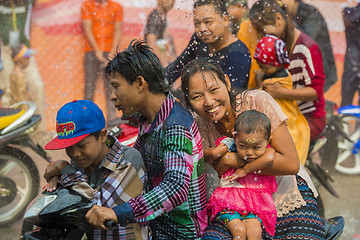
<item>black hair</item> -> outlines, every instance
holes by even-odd
[[[89,136],[94,136],[96,140],[98,140],[101,134],[101,130],[93,133],[90,133]]]
[[[189,100],[189,84],[190,80],[196,73],[200,73],[204,76],[204,72],[208,72],[212,74],[214,79],[217,77],[223,83],[224,83],[227,89],[232,89],[228,82],[226,80],[225,75],[218,63],[213,60],[209,58],[199,58],[193,60],[186,65],[183,69],[181,73],[181,87],[183,92],[185,96],[185,102],[188,107],[192,107]],[[235,94],[232,90],[228,91],[232,107],[235,109]],[[204,77],[204,81],[206,81],[205,79]]]
[[[266,25],[271,25],[275,24],[276,20],[276,13],[280,13],[284,19],[286,23],[285,34],[283,40],[286,44],[288,52],[290,53],[291,47],[293,45],[294,37],[294,26],[291,19],[289,17],[287,9],[285,4],[279,5],[279,3],[273,0],[260,0],[255,2],[251,8],[249,12],[249,17],[251,22],[253,26],[257,32],[262,33],[262,27]]]
[[[262,133],[265,135],[265,139],[268,140],[270,139],[271,131],[271,123],[268,117],[264,114],[256,110],[246,110],[238,115],[235,122],[234,131],[238,133],[240,133],[251,134],[255,132]]]
[[[208,5],[214,5],[215,12],[218,13],[223,16],[228,15],[227,6],[224,0],[196,0],[194,4],[193,9],[194,9],[198,7]]]
[[[125,50],[121,52],[117,51],[116,56],[111,60],[110,60],[105,69],[106,76],[110,76],[117,73],[126,79],[129,84],[133,84],[137,78],[137,77],[142,76],[149,85],[149,91],[154,94],[163,93],[167,92],[167,85],[165,80],[164,69],[160,63],[159,59],[151,50],[151,48],[145,45],[145,41],[133,39]]]

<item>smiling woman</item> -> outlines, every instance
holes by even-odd
[[[207,190],[209,196],[218,185],[217,172],[221,174],[227,171],[229,167],[238,164],[239,169],[241,159],[237,153],[227,153],[222,156],[212,156],[211,151],[215,146],[215,141],[224,136],[233,137],[235,118],[241,113],[247,110],[257,110],[265,114],[271,120],[271,136],[270,145],[276,151],[273,164],[261,170],[261,174],[277,176],[278,187],[277,192],[273,195],[277,213],[277,219],[275,233],[276,238],[283,239],[294,234],[298,236],[306,235],[310,232],[314,235],[314,239],[324,239],[324,226],[319,216],[315,198],[317,193],[306,170],[300,165],[294,144],[286,124],[287,118],[273,98],[265,92],[260,90],[249,90],[235,94],[229,90],[229,80],[214,61],[208,59],[200,58],[193,61],[185,67],[182,73],[182,89],[192,110],[199,116],[197,121],[203,142],[205,160],[213,164],[212,168],[207,165]],[[222,226],[211,222],[202,239],[231,239],[231,235]],[[269,237],[267,233],[263,230],[263,238]],[[216,173],[213,168],[217,169]]]
[[[229,96],[226,94],[229,90],[224,84],[220,84],[216,81],[207,81],[207,87],[210,91],[202,91],[204,82],[205,79],[216,79],[212,73],[208,72],[203,73],[199,72],[192,76],[193,81],[189,82],[189,89],[197,89],[194,91],[189,92],[189,100],[192,107],[195,112],[198,112],[199,116],[208,119],[212,121],[220,121],[222,117],[226,112],[230,112],[231,107],[228,100]],[[226,77],[228,82],[230,80]]]

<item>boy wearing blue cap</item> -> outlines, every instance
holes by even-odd
[[[48,182],[45,190],[51,191],[55,190],[58,181],[65,187],[71,187],[79,193],[91,199],[96,205],[92,208],[112,208],[126,202],[131,198],[139,196],[142,192],[145,179],[145,174],[143,166],[143,162],[140,154],[137,150],[124,146],[115,138],[107,134],[105,127],[105,119],[103,113],[99,107],[91,101],[85,100],[75,100],[66,104],[58,111],[56,119],[56,126],[57,136],[44,147],[48,150],[65,149],[66,153],[70,159],[70,163],[64,160],[60,160],[49,164],[45,172],[44,176]],[[127,228],[119,226],[118,230],[113,231],[108,229],[94,228],[90,234],[87,234],[88,239],[101,239],[105,238],[118,239],[147,239],[147,230],[136,224],[132,224]]]

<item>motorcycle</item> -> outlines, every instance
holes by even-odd
[[[28,207],[24,216],[24,221],[26,222],[35,224],[38,227],[34,230],[26,232],[22,235],[22,240],[49,239],[53,240],[60,239],[69,239],[74,240],[83,238],[84,233],[90,233],[93,227],[86,221],[85,216],[94,204],[89,199],[82,196],[74,190],[66,188],[59,187],[53,192],[45,192],[34,200]],[[108,220],[104,222],[105,226],[112,230],[116,230],[118,224],[112,220]]]
[[[360,148],[360,127],[359,129],[360,121],[360,106],[349,105],[351,106],[340,107],[338,111],[338,116],[342,121],[342,134],[338,138],[338,153],[337,160],[335,165],[335,169],[340,172],[346,174],[360,174],[360,156],[359,152]],[[345,164],[347,160],[350,163]]]
[[[331,173],[335,170],[345,174],[360,174],[360,156],[359,152],[360,148],[360,107],[351,105],[338,108],[335,103],[327,102],[328,123],[326,129],[326,134],[328,141],[325,145],[321,157],[327,161],[322,161],[321,165],[326,171]]]
[[[14,222],[22,217],[25,210],[30,201],[36,197],[38,193],[40,180],[39,173],[34,161],[22,148],[27,146],[49,163],[51,161],[46,153],[40,145],[34,143],[29,136],[37,127],[41,119],[40,115],[35,115],[36,105],[31,102],[21,102],[6,108],[0,108],[0,226],[6,226]]]
[[[337,143],[337,138],[333,137],[338,133],[338,128],[340,120],[334,113],[336,105],[335,103],[326,100],[326,116],[327,122],[326,126],[324,130],[319,137],[314,143],[310,145],[308,157],[305,165],[309,171],[315,185],[316,186],[322,185],[326,190],[334,196],[338,198],[339,196],[332,184],[334,181],[331,176],[332,171],[329,170],[329,164],[335,164],[332,162],[336,161],[338,152]],[[323,217],[325,213],[325,208],[320,194],[317,199],[319,212],[322,217]],[[316,162],[315,158],[320,158],[320,162]]]

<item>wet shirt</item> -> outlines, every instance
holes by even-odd
[[[139,150],[143,158],[146,168],[148,176],[148,182],[145,188],[145,194],[137,198],[131,199],[129,203],[133,209],[136,221],[141,224],[148,223],[151,230],[153,239],[200,239],[203,232],[207,225],[205,182],[204,161],[200,134],[193,118],[180,104],[176,102],[171,94],[168,95],[161,108],[151,125],[147,126],[145,120],[141,121],[138,137],[134,147]]]
[[[204,57],[209,57],[218,62],[224,73],[228,75],[230,79],[232,88],[241,88],[246,89],[248,85],[250,66],[251,68],[251,56],[248,49],[244,43],[239,40],[227,46],[215,53],[210,53],[208,46],[204,43],[194,34],[193,35],[187,47],[175,61],[165,68],[165,75],[167,80],[171,84],[179,78],[182,70],[185,65],[191,61],[197,58]]]
[[[294,89],[298,89],[306,87],[312,87],[316,91],[317,95],[317,100],[304,102],[300,101],[297,102],[300,110],[305,116],[309,116],[311,118],[319,118],[326,115],[325,108],[324,89],[325,77],[323,68],[321,51],[316,42],[303,32],[302,31],[294,46],[293,51],[290,57],[290,64],[288,69],[291,74]]]
[[[95,169],[89,177],[84,174],[84,169],[80,168],[71,159],[71,164],[62,170],[60,183],[65,187],[70,187],[77,192],[91,199],[96,205],[107,207],[111,207],[122,204],[128,201],[130,197],[135,197],[141,194],[143,190],[143,185],[146,180],[145,170],[143,168],[143,162],[140,153],[134,149],[123,145],[115,138],[108,136],[108,144],[110,151],[97,169]],[[132,224],[125,227],[119,226],[118,231],[107,230],[103,230],[99,228],[94,228],[93,232],[87,234],[88,239],[142,239],[142,232],[147,230],[136,224]],[[128,186],[132,186],[130,190]]]
[[[164,38],[164,32],[166,28],[166,16],[165,14],[163,15],[160,14],[157,9],[156,9],[152,11],[148,17],[144,33],[145,39],[148,34],[154,34],[156,35],[158,39],[160,39]]]

